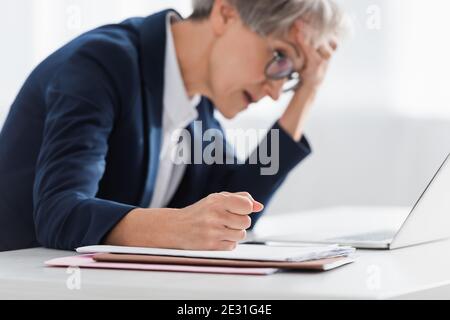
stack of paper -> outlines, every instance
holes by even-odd
[[[76,249],[78,253],[105,253],[128,254],[183,257],[239,260],[272,261],[301,262],[305,261],[323,259],[333,257],[337,257],[348,256],[354,253],[355,249],[351,247],[341,247],[337,245],[311,246],[305,247],[277,246],[242,244],[232,251],[199,251],[135,247],[105,246],[89,246]]]
[[[335,246],[274,246],[250,244],[242,244],[232,251],[198,251],[167,249],[111,246],[93,246],[78,248],[76,252],[84,254],[79,256],[54,259],[45,263],[50,266],[75,266],[87,268],[166,271],[237,274],[260,275],[268,275],[283,269],[327,271],[350,263],[355,260],[350,256],[355,252],[355,248]]]
[[[203,273],[222,274],[255,275],[271,275],[279,270],[276,268],[263,268],[259,267],[255,268],[236,268],[212,266],[182,265],[173,264],[137,263],[136,262],[130,263],[107,261],[103,262],[94,260],[94,255],[86,254],[88,255],[83,255],[68,257],[57,258],[45,262],[46,265],[50,267],[76,267],[92,269],[130,270],[139,271],[152,271],[175,272]]]

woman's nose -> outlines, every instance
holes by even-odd
[[[282,88],[285,81],[283,80],[267,80],[264,85],[264,90],[268,96],[269,95],[274,101],[278,100],[281,94]]]

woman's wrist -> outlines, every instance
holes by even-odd
[[[300,87],[291,100],[287,108],[282,116],[279,120],[280,125],[295,141],[299,142],[303,134],[303,127],[305,120],[307,112],[312,104],[315,98],[318,88],[317,86],[310,84],[306,83]]]
[[[175,233],[171,230],[173,226],[173,215],[178,213],[179,209],[146,209],[138,208],[129,212],[110,232],[105,239],[104,244],[109,245],[127,246],[168,248],[176,245]]]

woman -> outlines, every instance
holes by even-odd
[[[246,230],[254,226],[264,207],[291,170],[311,152],[303,133],[305,118],[322,81],[343,25],[342,13],[332,0],[193,0],[194,14],[186,21],[170,9],[145,18],[132,18],[120,24],[101,27],[80,36],[50,56],[33,71],[15,100],[0,137],[0,249],[4,250],[43,246],[60,249],[70,249],[86,245],[105,244],[205,250],[232,250],[246,235]],[[203,136],[211,130],[223,132],[213,113],[215,109],[228,118],[233,118],[250,104],[268,95],[275,100],[286,90],[295,92],[289,105],[264,142],[276,147],[277,169],[269,174],[262,174],[263,164],[216,162],[175,163],[170,155],[186,146],[197,145],[199,132]],[[186,129],[194,141],[177,141],[179,129]],[[209,147],[200,141],[200,153]],[[192,147],[190,156],[195,157],[196,150]],[[216,138],[215,144],[226,143]]]

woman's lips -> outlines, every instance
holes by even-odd
[[[251,93],[247,92],[249,91],[244,90],[243,93],[248,105],[253,103],[255,102],[253,97],[252,97]]]

